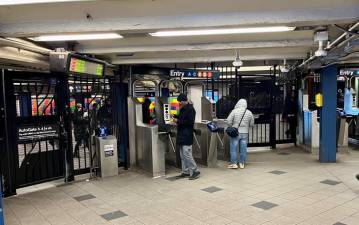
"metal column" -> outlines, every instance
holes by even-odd
[[[319,158],[320,162],[325,163],[331,163],[336,162],[336,106],[337,102],[336,97],[337,91],[337,71],[338,73],[337,65],[331,65],[322,69],[321,74],[321,84],[323,99],[323,107],[321,108],[320,125],[320,144]]]

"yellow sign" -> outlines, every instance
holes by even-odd
[[[317,93],[315,96],[315,103],[317,107],[322,107],[323,105],[323,97],[321,93]]]

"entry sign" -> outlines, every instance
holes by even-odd
[[[171,70],[170,73],[170,77],[173,78],[179,78],[184,79],[189,78],[208,79],[206,78],[213,79],[218,79],[220,76],[220,72],[217,70]]]
[[[349,76],[359,76],[359,68],[344,68],[346,69],[341,69],[340,71],[340,75]]]
[[[58,138],[59,136],[59,126],[54,124],[52,125],[28,125],[20,126],[18,129],[18,138],[19,142],[23,142],[30,141],[48,139],[54,138]]]
[[[112,144],[108,145],[104,145],[105,158],[106,157],[114,156],[114,145]]]

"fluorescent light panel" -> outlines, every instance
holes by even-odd
[[[74,34],[54,35],[46,35],[30,38],[29,39],[36,41],[50,41],[48,42],[55,41],[70,41],[89,40],[93,40],[112,39],[116,39],[123,38],[122,36],[116,33],[94,33],[90,34]]]
[[[91,0],[0,0],[0,6],[3,5],[18,5],[31,4],[48,3],[52,3],[67,2],[71,2],[88,1],[93,1]]]
[[[219,29],[193,30],[188,30],[166,31],[160,31],[152,33],[150,33],[151,36],[162,37],[184,36],[189,36],[208,35],[212,35],[231,34],[235,34],[256,33],[260,33],[281,32],[292,31],[296,28],[295,27],[283,26],[274,26],[270,27],[260,27],[238,28]]]

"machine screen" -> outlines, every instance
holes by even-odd
[[[99,76],[103,76],[104,70],[104,66],[103,64],[87,61],[80,59],[72,57],[71,57],[70,61],[70,65],[69,70],[71,72],[79,73],[88,74]]]

